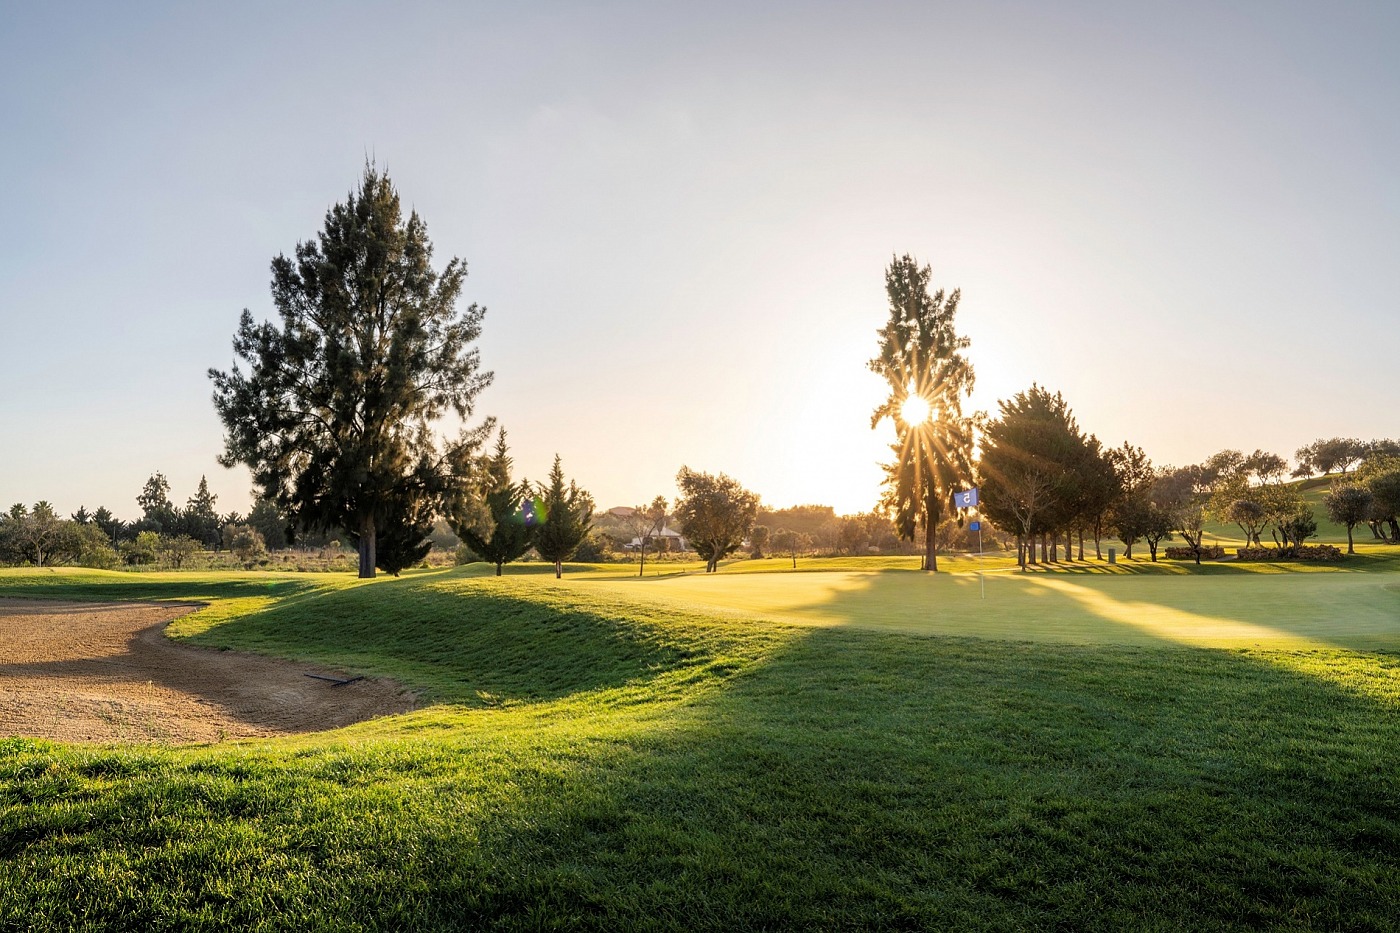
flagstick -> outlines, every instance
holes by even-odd
[[[981,589],[981,598],[985,600],[985,578],[982,569],[982,563],[984,554],[983,550],[982,533],[980,514],[980,503],[977,512],[979,551],[979,581]]]

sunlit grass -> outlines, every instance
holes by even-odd
[[[1194,568],[927,574],[870,564],[764,574],[736,562],[718,573],[635,578],[610,568],[579,569],[561,581],[527,571],[497,579],[469,568],[359,584],[348,577],[0,572],[0,595],[197,600],[211,605],[174,626],[188,638],[398,677],[435,706],[321,735],[183,749],[73,746],[0,739],[0,929],[917,929],[1386,928],[1400,912],[1400,675],[1395,654],[1377,651],[1400,616],[1390,554],[1338,569],[1271,573],[1264,566],[1198,573]]]

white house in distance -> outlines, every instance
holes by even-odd
[[[649,535],[647,540],[648,546],[659,550],[678,551],[690,550],[688,543],[682,535],[664,524],[658,532]],[[622,506],[607,510],[607,514],[623,520],[629,519],[635,512],[635,508]],[[635,550],[641,548],[641,538],[633,537],[630,541],[622,546],[627,550]],[[658,546],[664,541],[664,547]]]

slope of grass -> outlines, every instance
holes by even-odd
[[[1336,475],[1294,481],[1288,484],[1297,487],[1302,493],[1304,500],[1312,510],[1317,526],[1316,536],[1309,542],[1345,545],[1347,538],[1346,526],[1331,522],[1323,501],[1335,482],[1347,482],[1350,478]],[[1212,522],[1207,522],[1204,528],[1207,543],[1213,542],[1235,547],[1243,545],[1243,532],[1237,525]],[[1353,531],[1356,542],[1371,542],[1373,537],[1367,525],[1359,525]],[[1267,534],[1263,539],[1264,544],[1270,543]]]
[[[1028,929],[1388,929],[1400,912],[1400,663],[1389,653],[1333,647],[1320,635],[1345,630],[1353,603],[1400,620],[1393,565],[1379,557],[1360,572],[994,575],[1032,641],[973,639],[977,577],[873,572],[626,579],[598,572],[563,581],[527,574],[498,579],[456,570],[361,584],[342,579],[0,572],[0,595],[206,600],[212,605],[177,624],[181,636],[394,675],[439,705],[323,735],[205,747],[83,747],[0,739],[0,929]],[[1225,627],[1266,595],[1279,611],[1316,588],[1298,611],[1308,648],[1201,648],[1164,633],[1136,646],[1055,643],[1053,619],[1129,627],[1155,603],[1167,627],[1209,614]],[[917,583],[937,610],[969,613],[956,638],[881,629]],[[709,605],[729,587],[736,605]]]

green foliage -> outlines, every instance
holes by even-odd
[[[542,492],[544,519],[538,525],[534,545],[542,558],[553,563],[557,579],[562,576],[562,563],[573,556],[586,539],[590,530],[594,505],[592,497],[571,481],[566,488],[560,457],[556,454],[546,487]]]
[[[144,515],[139,522],[141,530],[159,533],[163,531],[173,532],[178,518],[176,510],[169,497],[170,485],[163,473],[157,471],[148,478],[136,500]]]
[[[421,483],[408,484],[391,490],[385,497],[386,513],[393,519],[382,527],[376,526],[375,555],[375,567],[393,576],[399,576],[402,571],[422,562],[432,547],[431,537],[436,524],[437,497],[424,491],[435,486],[436,480],[430,476],[424,476]],[[363,550],[361,534],[353,528],[347,528],[345,532],[351,543]]]
[[[1108,462],[1098,463],[1102,456],[1097,439],[1085,439],[1062,395],[1035,385],[1000,404],[1000,416],[988,422],[983,433],[979,478],[983,512],[999,525],[1012,530],[1033,549],[1035,536],[1061,532],[1084,520],[1089,510],[1106,511],[1118,487],[1117,476]],[[1092,491],[1082,484],[1090,477],[1095,479]]]
[[[669,509],[667,501],[664,497],[656,496],[649,505],[639,505],[632,508],[630,513],[624,520],[624,525],[632,534],[632,542],[623,542],[630,545],[634,541],[639,557],[638,577],[645,574],[647,548],[653,544],[655,537],[665,527]]]
[[[1306,540],[1316,535],[1317,527],[1316,518],[1311,507],[1304,502],[1294,511],[1278,522],[1278,529],[1284,545],[1282,551],[1286,555],[1302,547]]]
[[[1353,465],[1367,454],[1368,445],[1355,438],[1334,437],[1329,439],[1319,439],[1298,449],[1294,455],[1299,464],[1294,476],[1309,476],[1314,473],[1329,474],[1335,471],[1345,474]]]
[[[867,365],[888,382],[888,398],[872,413],[872,429],[888,416],[894,424],[898,441],[891,448],[895,458],[885,466],[883,506],[893,515],[898,534],[910,541],[920,526],[925,531],[925,570],[937,570],[936,535],[945,502],[950,506],[953,493],[972,478],[973,419],[962,416],[962,398],[970,395],[975,380],[972,367],[962,354],[970,340],[957,334],[953,324],[961,291],[928,293],[931,271],[908,254],[892,259],[885,276],[890,318],[879,332],[879,354]],[[918,424],[907,424],[900,414],[910,397],[921,399],[929,406],[933,416]]]
[[[768,509],[761,505],[755,520],[773,529],[784,528],[805,533],[819,546],[834,548],[838,546],[840,530],[840,520],[831,506],[808,504],[778,509]],[[893,524],[881,516],[882,534],[885,526],[893,533]]]
[[[186,535],[163,535],[158,537],[156,549],[160,562],[167,566],[177,570],[181,569],[188,561],[202,550],[202,546],[200,542]]]
[[[718,562],[739,548],[753,526],[759,503],[757,495],[745,489],[735,480],[722,473],[717,476],[691,470],[683,465],[677,476],[677,485],[681,493],[674,511],[690,544],[705,561],[707,573],[717,571]]]
[[[125,564],[132,566],[143,566],[155,564],[158,558],[158,551],[161,537],[154,531],[139,531],[133,540],[123,541],[118,545],[118,553]]]
[[[788,529],[780,528],[773,534],[772,539],[773,546],[777,552],[788,555],[792,562],[792,568],[797,569],[797,556],[809,550],[812,544],[812,539],[808,533]]]
[[[74,563],[82,567],[100,569],[112,569],[120,564],[120,556],[105,531],[94,522],[89,522],[78,526],[79,550]]]
[[[259,531],[248,524],[228,525],[223,531],[223,539],[228,547],[243,564],[250,566],[267,552],[266,544]]]
[[[1392,541],[1400,543],[1400,455],[1381,455],[1368,460],[1360,473],[1374,499],[1367,519],[1380,538],[1380,529],[1389,526]]]
[[[359,190],[329,211],[317,241],[298,244],[295,263],[281,254],[273,260],[272,295],[282,324],[257,323],[245,309],[234,342],[235,353],[250,369],[212,370],[216,407],[226,429],[224,465],[247,464],[260,494],[309,529],[345,528],[359,539],[362,578],[375,575],[378,535],[386,535],[395,565],[417,548],[421,517],[442,508],[464,482],[490,422],[440,449],[431,428],[449,410],[467,419],[476,395],[490,382],[474,346],[485,310],[475,304],[456,312],[467,266],[454,257],[439,274],[432,268],[432,246],[418,213],[402,218],[399,196],[386,175],[367,165]]]
[[[1354,554],[1353,529],[1356,525],[1366,521],[1370,513],[1374,497],[1370,490],[1363,486],[1352,484],[1346,484],[1333,487],[1324,500],[1324,504],[1331,521],[1346,526],[1348,538],[1348,554]]]
[[[105,507],[100,507],[93,512],[92,519],[94,525],[102,530],[110,542],[115,546],[116,542],[126,536],[129,526],[124,522],[117,518]]]
[[[291,521],[272,501],[262,498],[257,498],[245,522],[238,522],[234,524],[246,524],[256,529],[262,537],[269,550],[279,550],[289,545],[288,530]]]
[[[505,429],[500,429],[494,453],[483,463],[484,488],[480,490],[485,509],[485,516],[471,515],[460,506],[453,518],[453,529],[465,546],[495,567],[496,575],[501,576],[504,565],[525,555],[535,541],[536,519],[532,502],[530,510],[525,509],[529,488],[527,484],[514,482],[511,477],[513,462],[508,453]]]
[[[217,497],[209,491],[206,477],[202,475],[196,492],[188,501],[186,507],[181,515],[181,524],[184,534],[196,540],[204,548],[216,548],[220,542],[220,520],[216,509]]]
[[[606,536],[596,533],[589,533],[574,553],[574,559],[584,563],[601,563],[616,559],[611,543]]]
[[[61,519],[47,501],[40,501],[31,511],[22,504],[16,502],[5,516],[0,516],[0,563],[32,564],[40,567],[66,564],[75,561],[83,550],[82,526],[73,521]]]
[[[764,558],[764,550],[768,545],[770,538],[770,530],[766,525],[754,524],[749,533],[749,541],[753,559],[760,559]]]

